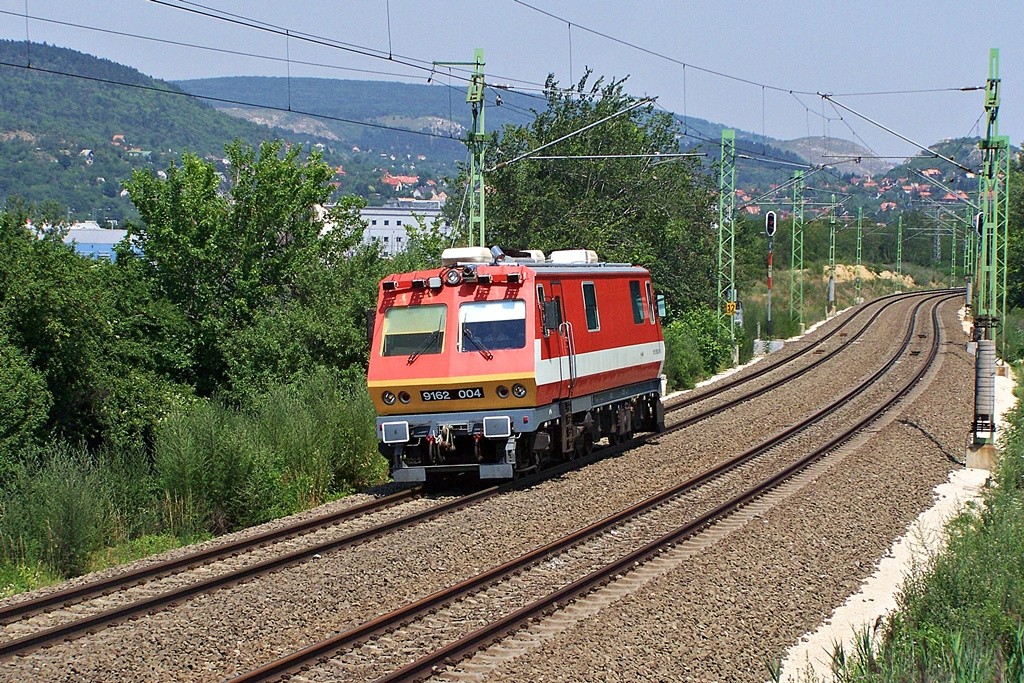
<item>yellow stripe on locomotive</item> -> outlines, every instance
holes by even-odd
[[[411,381],[369,381],[368,386],[378,415],[387,416],[431,412],[445,412],[529,407],[538,404],[535,378],[528,374],[509,374],[472,377],[452,377],[418,379]]]

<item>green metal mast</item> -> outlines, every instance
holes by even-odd
[[[976,242],[975,238],[976,234],[974,220],[974,214],[969,206],[965,211],[967,228],[965,228],[963,251],[963,267],[965,279],[973,276],[976,263],[975,246]]]
[[[790,315],[793,321],[798,323],[800,332],[804,332],[804,295],[803,286],[804,244],[803,227],[804,223],[803,178],[803,171],[796,171],[794,175],[793,194],[793,221],[791,251]]]
[[[861,206],[858,210],[856,241],[855,289],[855,303],[859,304],[863,302],[861,294],[861,278],[860,273],[862,262],[862,218],[863,210]]]
[[[836,302],[835,292],[836,274],[835,252],[836,246],[836,207],[835,194],[831,195],[830,217],[828,269],[829,274],[827,286],[827,303],[826,318],[835,314]]]
[[[466,101],[472,108],[472,126],[467,135],[466,143],[470,151],[469,184],[469,219],[468,246],[474,246],[474,238],[479,237],[479,246],[485,246],[485,196],[483,171],[486,140],[484,116],[485,101],[484,50],[479,48],[474,51],[474,62],[433,62],[434,66],[473,66],[473,73],[470,79]]]
[[[954,221],[951,225],[951,238],[950,271],[950,288],[955,287],[956,273],[956,256],[957,234],[956,224]]]
[[[473,236],[475,231],[479,236],[479,246],[486,246],[485,237],[485,197],[483,172],[485,143],[484,100],[485,83],[484,76],[484,50],[479,48],[474,51],[474,70],[467,93],[467,103],[471,105],[473,118],[472,129],[468,135],[471,159],[470,164],[470,189],[472,200],[470,206],[470,227],[469,246],[473,246]]]
[[[997,213],[996,229],[997,251],[997,301],[999,308],[1001,350],[1002,356],[1006,358],[1006,338],[1007,328],[1005,324],[1006,318],[1007,290],[1008,252],[1009,181],[1010,169],[1009,136],[997,136],[999,147],[999,155],[997,176],[1001,173],[999,199],[996,209]]]
[[[987,135],[979,145],[983,155],[983,168],[979,183],[982,224],[976,310],[975,320],[981,339],[995,340],[994,331],[999,323],[997,315],[1001,303],[1000,286],[1003,281],[999,273],[1001,259],[999,244],[1001,216],[1000,177],[1003,156],[1008,145],[1008,138],[998,135],[998,111],[1000,103],[1000,80],[998,76],[999,54],[996,48],[990,51],[989,72],[986,88],[985,108],[987,116]]]
[[[730,129],[722,129],[721,145],[718,231],[719,235],[717,286],[718,290],[718,314],[723,325],[728,328],[732,339],[735,339],[735,322],[736,302],[735,279],[735,234],[734,221],[735,199],[735,162],[736,158],[735,131]]]
[[[980,180],[981,232],[977,284],[977,297],[974,309],[976,352],[975,415],[972,425],[974,451],[981,454],[991,450],[995,442],[995,402],[994,391],[996,330],[1000,322],[997,313],[1002,313],[1002,300],[1005,295],[1005,281],[999,272],[1001,264],[1005,273],[1006,212],[1000,210],[1005,206],[1001,193],[1007,189],[1002,183],[1008,181],[1008,138],[998,135],[998,112],[1000,104],[999,50],[991,49],[989,59],[989,76],[986,84],[985,111],[987,116],[986,135],[979,145],[982,152],[983,162]],[[999,235],[1003,236],[1003,253],[1000,253]],[[972,452],[968,449],[968,466],[978,466],[971,464]],[[1007,167],[1003,166],[1003,158],[1007,157]]]
[[[902,215],[898,218],[897,240],[896,277],[895,280],[895,290],[897,293],[902,291],[902,246],[903,236]]]

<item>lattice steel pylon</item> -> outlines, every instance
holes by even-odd
[[[902,291],[902,254],[903,236],[902,215],[900,215],[898,220],[897,235],[896,275],[894,279],[895,286],[895,290],[897,293]]]
[[[972,466],[971,458],[992,450],[995,439],[995,381],[996,332],[1005,308],[1005,266],[1008,232],[1006,195],[1009,181],[1009,139],[998,134],[998,113],[1000,104],[999,49],[991,49],[989,57],[989,76],[986,84],[985,109],[987,120],[985,137],[979,144],[983,160],[982,172],[979,182],[981,217],[980,251],[974,312],[976,349],[975,413],[972,425],[974,451],[968,449],[968,466]]]
[[[803,171],[796,171],[794,175],[793,194],[793,222],[790,259],[791,275],[789,304],[791,319],[798,324],[800,333],[804,332],[804,281],[803,277],[804,255],[804,241],[803,230],[804,222]]]
[[[732,339],[735,339],[735,321],[736,303],[735,278],[735,229],[734,222],[735,200],[735,163],[736,159],[735,130],[723,129],[721,143],[718,231],[719,235],[717,287],[718,291],[718,313],[720,321],[728,330]]]
[[[474,52],[474,62],[433,62],[433,66],[468,66],[473,68],[468,87],[466,101],[472,108],[472,128],[467,134],[466,142],[470,153],[470,163],[468,175],[469,187],[469,213],[468,246],[474,246],[474,235],[479,237],[479,246],[485,246],[485,191],[483,171],[486,142],[484,114],[485,100],[484,49],[477,48]]]
[[[855,304],[859,304],[863,302],[861,294],[861,289],[862,283],[860,274],[862,261],[862,224],[863,208],[858,208],[856,243],[855,287]]]

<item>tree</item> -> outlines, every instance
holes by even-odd
[[[1009,193],[1008,202],[1008,228],[1009,232],[1007,262],[1007,305],[1011,308],[1024,308],[1024,161],[1019,157],[1011,166],[1008,188]]]
[[[596,159],[537,160],[528,159],[497,168],[487,174],[487,230],[490,242],[513,248],[565,249],[586,248],[595,250],[603,260],[642,264],[650,269],[657,285],[677,311],[699,302],[711,303],[715,300],[712,218],[714,195],[708,178],[695,159],[612,158]],[[488,166],[513,158],[623,110],[638,101],[623,91],[624,80],[596,81],[588,87],[589,71],[570,92],[561,89],[551,75],[546,82],[547,106],[528,127],[505,125],[499,138],[487,150]],[[680,152],[677,126],[669,114],[655,111],[649,104],[616,116],[592,129],[543,150],[546,156],[591,156],[663,154]]]
[[[228,376],[223,344],[236,332],[252,323],[261,313],[299,297],[301,278],[312,270],[339,263],[361,236],[360,200],[349,197],[326,209],[332,188],[327,184],[334,173],[315,152],[302,162],[296,147],[283,151],[281,141],[263,143],[258,152],[238,141],[226,148],[230,176],[222,179],[214,166],[193,155],[183,154],[181,166],[168,167],[166,181],[146,171],[136,171],[125,185],[142,218],[142,224],[131,226],[130,232],[160,293],[183,312],[191,329],[192,373],[188,379],[204,396],[221,387]],[[222,183],[228,186],[226,193],[220,191]]]

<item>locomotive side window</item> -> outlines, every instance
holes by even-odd
[[[647,281],[646,283],[646,291],[649,310],[649,317],[651,324],[654,324],[656,320],[655,315],[655,302],[651,282]]]
[[[598,311],[595,286],[593,282],[584,282],[582,285],[585,310],[586,313],[587,327],[589,331],[596,331],[600,329],[600,325]]]
[[[634,319],[634,323],[639,324],[644,323],[644,304],[639,280],[630,280],[629,284],[632,303],[632,308]]]
[[[414,306],[395,306],[386,310],[384,316],[382,356],[437,354],[442,353],[447,310],[446,305],[418,305]]]
[[[526,304],[524,300],[502,300],[467,303],[461,305],[459,311],[459,350],[463,352],[475,352],[488,353],[493,350],[522,348],[526,346]]]

